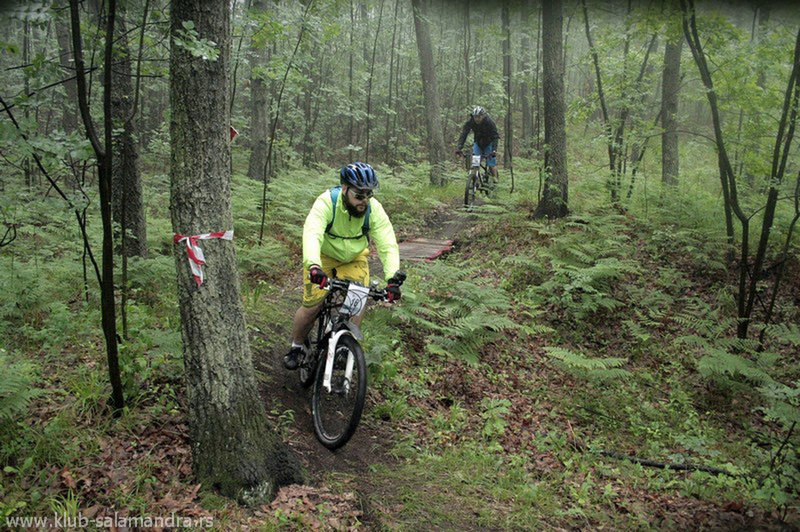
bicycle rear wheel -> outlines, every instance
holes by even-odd
[[[307,388],[313,381],[317,366],[317,354],[324,346],[319,345],[321,339],[324,335],[327,322],[327,314],[322,310],[315,320],[307,336],[305,344],[307,352],[300,364],[298,373],[300,382],[302,387]]]
[[[479,180],[475,170],[474,169],[470,171],[465,190],[464,201],[464,206],[468,208],[474,204],[475,194],[478,188],[479,184]]]
[[[327,356],[321,356],[317,368],[312,401],[312,415],[316,437],[326,447],[332,450],[343,446],[352,436],[360,420],[365,401],[367,381],[366,364],[362,348],[352,336],[344,335],[338,340],[334,361],[330,392],[323,385],[324,375]],[[351,379],[347,382],[345,373],[349,356],[353,358]]]

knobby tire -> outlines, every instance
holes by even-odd
[[[305,344],[307,349],[307,353],[301,363],[298,372],[301,386],[305,388],[309,387],[313,381],[316,374],[317,364],[317,354],[321,346],[318,345],[320,340],[324,336],[327,316],[325,312],[321,311],[315,320],[308,334]]]
[[[478,188],[478,181],[479,181],[476,170],[471,170],[468,178],[465,190],[464,203],[465,208],[470,208],[473,206],[476,192]]]
[[[331,381],[333,390],[329,392],[323,388],[323,383],[327,353],[321,354],[318,362],[312,400],[312,415],[316,437],[326,447],[332,450],[339,448],[347,443],[358,426],[365,402],[367,379],[366,362],[362,348],[351,335],[343,335],[338,341],[333,373]],[[352,380],[349,392],[345,395],[341,386],[344,376],[346,364],[337,362],[346,362],[348,352],[352,353],[354,357]]]

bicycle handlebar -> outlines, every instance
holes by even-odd
[[[347,291],[350,285],[353,281],[342,280],[334,278],[333,279],[329,279],[327,285],[322,289],[330,291]],[[385,289],[377,290],[379,289],[370,288],[367,296],[377,300],[382,299],[386,299],[387,294]]]
[[[329,278],[327,285],[322,290],[335,291],[347,291],[351,283],[360,284],[353,281],[342,280],[335,278]],[[369,290],[368,297],[369,297],[375,300],[379,300],[388,301],[388,292],[384,289],[378,289],[370,287]]]

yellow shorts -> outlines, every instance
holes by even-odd
[[[369,255],[369,247],[362,252],[354,260],[348,263],[340,262],[324,255],[321,256],[322,262],[321,266],[324,272],[330,277],[333,275],[333,269],[336,269],[336,276],[340,279],[355,281],[367,287],[370,279],[369,268],[367,258]],[[308,269],[304,266],[303,273],[304,284],[303,303],[303,307],[314,307],[321,303],[327,294],[326,290],[320,289],[318,285],[310,283]]]

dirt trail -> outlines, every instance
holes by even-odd
[[[367,402],[361,422],[353,437],[344,447],[332,452],[315,440],[310,403],[311,390],[301,387],[297,372],[284,369],[282,359],[284,352],[281,343],[280,347],[256,356],[256,366],[265,374],[270,376],[270,381],[263,387],[262,392],[268,411],[293,411],[295,417],[288,428],[287,440],[307,470],[309,483],[319,484],[324,477],[331,474],[344,477],[351,477],[352,487],[363,503],[367,502],[365,495],[370,493],[376,488],[369,483],[369,466],[376,464],[391,464],[396,460],[388,453],[398,429],[390,422],[382,421],[368,415],[375,404],[375,397],[368,388]],[[431,215],[420,234],[411,236],[452,240],[469,224],[469,219],[458,212],[459,204],[442,208]],[[299,306],[301,298],[301,291],[288,286],[281,300],[288,301],[287,308]],[[373,279],[381,276],[383,272],[374,252],[370,258],[370,268]],[[276,327],[268,333],[288,339],[289,332]],[[363,508],[366,520],[371,520],[369,508]]]

